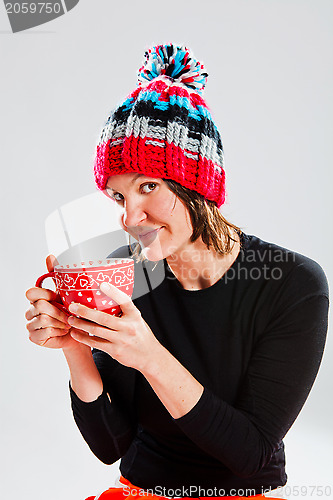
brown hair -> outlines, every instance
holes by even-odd
[[[215,251],[223,255],[230,253],[233,247],[232,242],[237,242],[232,236],[232,230],[241,233],[241,229],[237,226],[231,223],[225,219],[217,207],[215,202],[206,199],[200,194],[190,189],[184,187],[178,183],[172,180],[168,180],[164,179],[168,187],[184,204],[188,210],[191,220],[193,232],[189,241],[194,242],[201,236],[202,240],[206,245],[209,250],[212,245]],[[136,242],[132,254],[138,262],[146,259],[140,251],[140,244]]]

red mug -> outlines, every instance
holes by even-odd
[[[52,304],[70,314],[68,307],[73,302],[80,303],[90,308],[95,309],[117,316],[121,315],[121,310],[118,304],[100,290],[100,284],[104,282],[111,283],[130,297],[132,296],[134,283],[134,261],[129,258],[112,258],[103,260],[87,261],[78,263],[62,265],[56,265],[53,272],[50,272],[39,277],[36,282],[36,287],[41,287],[43,282],[46,278],[50,277],[54,280],[59,298],[62,302],[51,301]]]

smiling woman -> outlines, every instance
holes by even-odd
[[[221,137],[202,96],[207,76],[203,65],[195,59],[186,47],[159,45],[146,52],[145,61],[138,74],[138,87],[109,116],[98,143],[94,170],[97,187],[114,200],[120,208],[122,229],[137,242],[120,248],[110,256],[132,257],[144,270],[147,261],[154,261],[165,270],[165,279],[154,289],[146,272],[148,287],[133,300],[116,288],[103,283],[100,289],[120,306],[123,315],[118,317],[77,304],[70,305],[70,318],[51,304],[56,297],[52,291],[36,288],[28,289],[27,296],[32,304],[26,315],[31,340],[40,345],[62,348],[70,370],[70,392],[74,418],[83,437],[94,454],[104,463],[112,464],[119,459],[121,476],[116,486],[93,498],[116,500],[128,494],[153,497],[202,497],[263,498],[264,491],[284,486],[287,480],[283,439],[302,409],[318,372],[326,339],[328,307],[328,286],[324,271],[313,260],[244,232],[237,226],[227,221],[219,210],[225,200],[224,158]],[[48,257],[49,271],[54,266]]]
[[[227,221],[214,203],[198,193],[190,189],[184,187],[180,184],[174,181],[165,179],[154,179],[146,177],[142,174],[135,174],[128,178],[128,182],[132,185],[139,179],[138,188],[142,194],[148,194],[154,191],[159,192],[159,188],[162,184],[162,193],[166,199],[170,194],[165,191],[165,186],[175,195],[173,209],[166,214],[172,214],[178,199],[186,208],[185,215],[187,222],[190,222],[190,228],[191,234],[190,241],[193,242],[201,238],[208,250],[213,247],[216,252],[221,255],[228,254],[231,250],[232,242],[236,242],[234,234],[240,231],[239,227]],[[147,227],[147,230],[140,233],[134,228],[131,234],[131,230],[123,225],[123,228],[136,239],[143,243],[142,248],[139,243],[133,247],[133,255],[140,261],[146,255],[149,260],[160,260],[160,258],[153,258],[152,253],[149,257],[145,247],[149,246],[146,241],[143,241],[145,235],[149,236],[149,239],[154,240],[158,231],[165,226],[162,226],[155,229]],[[106,194],[116,201],[123,209],[125,200],[123,195],[110,187],[112,183],[115,183],[118,176],[113,176],[108,182],[106,188]],[[152,205],[156,202],[156,192],[150,201]],[[203,254],[201,258],[206,258]]]
[[[215,231],[215,237],[212,242],[209,237],[199,238],[212,227],[203,223],[204,218],[200,217],[202,211],[201,206],[209,210],[208,201],[201,195],[183,187],[175,182],[151,178],[141,175],[129,173],[110,177],[105,190],[111,198],[115,200],[120,207],[122,212],[120,220],[124,230],[140,243],[133,250],[135,256],[142,249],[142,256],[149,260],[158,261],[168,256],[173,262],[181,259],[180,253],[188,251],[201,251],[203,260],[207,250],[216,243],[215,251],[210,255],[219,258],[230,252],[230,241],[236,242],[228,230],[224,233],[225,238],[221,238],[221,231]],[[225,221],[227,230],[239,228],[226,222],[218,210],[215,211],[218,215],[217,220]],[[191,249],[186,250],[189,244]],[[223,248],[227,241],[226,249]]]
[[[187,234],[191,230],[185,208],[168,188],[165,182],[161,179],[155,179],[132,173],[112,176],[107,185],[107,190],[116,201],[122,209],[121,224],[124,230],[143,244],[146,257],[150,260],[161,260],[169,250],[162,245],[165,240],[165,232],[177,240],[181,234],[185,242]]]

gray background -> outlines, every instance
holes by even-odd
[[[63,204],[93,192],[92,159],[99,132],[109,110],[123,99],[136,86],[136,70],[141,64],[144,50],[153,43],[177,42],[187,44],[205,64],[210,75],[205,96],[221,131],[225,149],[228,193],[228,203],[221,211],[247,232],[305,254],[319,262],[331,279],[333,273],[331,256],[332,174],[332,33],[333,3],[328,0],[248,0],[137,2],[88,1],[82,0],[71,12],[49,23],[29,31],[12,35],[4,8],[0,7],[1,95],[1,260],[2,264],[1,315],[1,497],[43,500],[80,499],[113,485],[118,466],[105,466],[94,457],[82,439],[72,419],[68,393],[68,371],[62,353],[37,347],[28,341],[24,313],[28,306],[24,293],[44,271],[44,261],[47,251],[43,223],[49,214]],[[318,377],[307,403],[286,438],[288,482],[290,486],[315,485],[332,487],[332,342],[328,336],[327,347]],[[305,498],[317,498],[321,493],[309,491]]]

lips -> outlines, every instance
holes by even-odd
[[[148,231],[142,234],[137,235],[141,238],[153,233],[158,231],[163,228],[161,228],[161,227],[150,231]]]
[[[148,241],[151,242],[156,238],[157,234],[163,227],[161,227],[154,230],[148,231],[144,233],[138,235],[139,239],[146,244]]]

